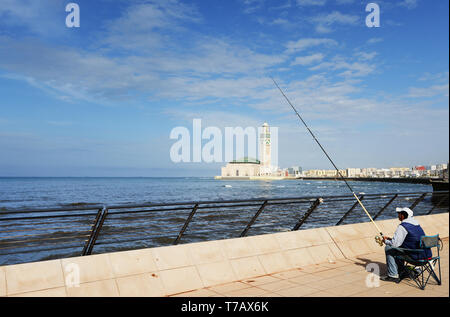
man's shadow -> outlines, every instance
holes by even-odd
[[[356,265],[364,267],[367,272],[369,273],[373,273],[377,275],[381,276],[387,273],[387,267],[386,263],[384,263],[364,258],[359,257],[355,258],[361,262],[355,262]],[[376,269],[374,268],[378,268],[378,270]]]
[[[379,275],[380,277],[387,274],[387,267],[386,263],[379,262],[364,258],[358,257],[355,259],[360,261],[362,262],[355,262],[355,264],[364,267],[368,273],[374,273],[375,275]],[[403,279],[402,277],[402,282],[407,284],[408,285],[413,287],[417,287],[417,286],[410,277],[404,277]],[[430,278],[429,282],[427,283],[432,284],[437,284],[433,278]],[[373,266],[368,266],[369,264],[373,264]],[[378,270],[374,269],[378,267]]]

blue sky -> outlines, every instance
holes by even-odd
[[[80,28],[67,28],[65,6],[71,1],[55,0],[0,0],[0,176],[208,176],[218,174],[223,163],[173,163],[170,159],[170,148],[175,141],[169,138],[170,131],[177,126],[192,127],[193,118],[201,118],[203,127],[257,127],[266,121],[279,128],[279,165],[283,167],[299,165],[307,169],[332,167],[273,85],[270,75],[277,80],[339,167],[378,167],[426,165],[448,162],[449,152],[449,40],[448,1],[403,0],[399,1],[373,1],[380,6],[380,28],[369,28],[365,25],[367,1],[345,0],[257,0],[201,1],[161,0],[149,1],[77,0],[81,15]]]

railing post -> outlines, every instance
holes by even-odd
[[[425,197],[428,193],[425,193],[421,195],[409,208],[409,209],[413,210]]]
[[[434,206],[425,214],[427,215],[431,214],[432,211],[440,206],[444,201],[448,200],[449,196],[447,193],[447,195],[443,195],[443,198]]]
[[[291,231],[295,231],[299,229],[301,226],[307,219],[310,215],[323,201],[323,199],[321,198],[317,198],[313,203],[305,214],[298,222]]]
[[[82,256],[85,256],[90,245],[96,230],[100,217],[102,213],[103,209],[99,209],[96,216],[94,223],[91,228],[91,232],[89,237],[82,251]]]
[[[244,237],[247,233],[251,226],[253,225],[257,218],[261,213],[267,204],[268,202],[266,199],[262,205],[261,205],[259,209],[247,225],[245,229],[244,229],[240,235],[240,237]]]
[[[102,228],[104,222],[108,213],[108,210],[105,206],[102,210],[102,214],[98,225],[95,231],[95,233],[89,246],[87,251],[85,255],[91,255],[93,248],[99,235]]]
[[[198,208],[198,204],[195,204],[194,208],[193,208],[188,217],[180,232],[175,240],[173,244],[175,245],[179,242],[181,238],[188,226],[192,219]]]
[[[378,213],[373,217],[373,220],[377,219],[378,215],[379,217],[383,211],[398,197],[398,194],[395,194],[384,207],[382,207]]]
[[[353,205],[344,215],[338,222],[336,225],[336,226],[341,224],[347,217],[356,207],[359,203],[360,202],[355,202]],[[364,195],[361,195],[359,198],[360,201],[362,201],[364,197]]]

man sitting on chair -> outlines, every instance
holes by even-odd
[[[398,218],[401,222],[394,234],[395,235],[391,238],[383,236],[383,240],[386,245],[385,249],[387,269],[387,276],[379,278],[384,281],[392,281],[398,283],[405,277],[408,275],[405,270],[404,260],[399,257],[404,256],[408,256],[413,259],[422,259],[431,257],[431,252],[428,248],[425,252],[407,252],[398,248],[411,249],[419,249],[421,236],[426,235],[419,224],[413,217],[413,211],[409,208],[404,208],[395,208],[398,214]]]

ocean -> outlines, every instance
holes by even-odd
[[[234,180],[218,180],[204,177],[157,178],[99,178],[95,177],[69,178],[0,178],[0,265],[79,256],[86,245],[99,207],[86,211],[67,210],[55,213],[18,213],[10,212],[33,209],[85,207],[89,205],[104,205],[108,206],[205,201],[211,201],[306,197],[322,197],[348,195],[346,199],[338,201],[327,198],[309,217],[300,229],[335,225],[355,202],[344,182],[339,181],[285,180],[262,181]],[[93,254],[143,248],[173,245],[194,204],[187,204],[176,208],[147,211],[148,207],[110,210],[92,250]],[[261,206],[262,200],[249,207],[225,208],[212,204],[200,204],[205,208],[199,208],[181,239],[178,243],[186,243],[238,237]],[[432,186],[415,184],[373,182],[349,182],[357,194],[389,194],[372,200],[368,195],[363,202],[373,217],[395,193],[419,193],[398,198],[380,215],[379,220],[396,218],[395,207],[408,207],[424,192],[432,192]],[[310,205],[309,200],[299,204],[289,204],[267,205],[246,235],[253,235],[289,231],[303,217]],[[367,217],[358,205],[343,223],[369,221]],[[434,207],[430,194],[413,210],[417,214],[424,214]],[[441,206],[432,212],[446,212],[448,207]]]
[[[289,197],[345,195],[350,193],[344,182],[338,181],[276,180],[272,181],[226,180],[216,180],[211,177],[150,178],[144,177],[123,178],[119,177],[64,177],[7,178],[0,178],[0,210],[5,209],[56,207],[71,205],[96,204],[112,205],[117,204],[131,204],[215,200],[248,199],[264,197],[269,198]],[[411,192],[421,192],[432,191],[431,185],[372,182],[349,182],[356,193],[365,193],[369,194],[382,193]]]

